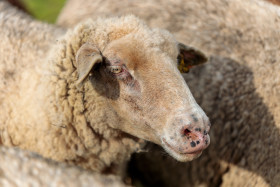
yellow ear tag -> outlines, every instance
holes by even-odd
[[[185,65],[185,62],[183,57],[182,56],[181,54],[180,56],[180,60],[179,58],[180,62],[178,65],[178,68],[181,73],[188,73],[190,69],[192,66],[189,66]]]

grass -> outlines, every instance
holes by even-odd
[[[26,8],[30,13],[32,15],[37,19],[51,23],[55,23],[57,17],[62,7],[64,6],[65,0],[22,0],[22,1]]]

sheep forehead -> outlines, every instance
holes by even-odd
[[[175,60],[170,59],[176,59],[177,55],[177,48],[174,42],[167,41],[163,38],[159,39],[163,41],[157,42],[152,41],[150,42],[146,40],[138,36],[140,35],[134,34],[136,35],[131,35],[122,38],[111,43],[105,51],[104,55],[108,57],[113,59],[116,57],[125,63],[128,68],[132,71],[137,70],[141,71],[142,69],[147,70],[151,69],[156,70],[170,68],[170,63],[173,69],[176,64]],[[162,43],[164,45],[162,48]]]
[[[100,18],[95,21],[90,20],[76,27],[75,32],[79,35],[87,36],[83,40],[86,42],[90,42],[96,44],[100,49],[104,49],[108,44],[115,40],[117,40],[128,35],[132,35],[136,39],[143,43],[143,48],[157,47],[161,50],[166,52],[170,55],[173,55],[177,53],[177,49],[175,44],[177,43],[175,39],[168,31],[157,29],[152,29],[147,26],[143,21],[132,15],[127,16],[117,17],[104,19]]]
[[[146,32],[142,30],[139,31],[130,35],[134,36],[132,37],[136,43],[138,43],[144,47],[142,48],[148,51],[155,51],[166,54],[172,58],[176,58],[178,54],[177,42],[173,36],[172,34],[165,30],[157,29],[153,29],[149,30],[146,30]]]
[[[146,24],[139,19],[135,16],[130,15],[130,16],[115,17],[109,18],[100,18],[94,21],[90,19],[85,22],[80,24],[76,27],[74,32],[81,36],[87,38],[83,38],[86,42],[90,42],[94,43],[98,45],[102,48],[103,47],[112,41],[116,40],[123,37],[128,34],[135,32],[141,31],[141,32],[145,31],[149,29]]]

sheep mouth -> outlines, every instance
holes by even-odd
[[[177,147],[171,146],[163,137],[162,139],[162,146],[165,150],[168,153],[174,158],[178,161],[183,162],[191,161],[199,157],[202,153],[204,149],[198,150],[199,151],[189,152],[180,152],[180,151],[175,148]]]

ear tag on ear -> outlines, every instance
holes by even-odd
[[[196,49],[185,45],[181,43],[179,43],[178,46],[180,52],[177,58],[178,62],[178,69],[179,69],[181,73],[188,73],[190,69],[194,66],[196,66],[204,63],[207,61],[207,57],[200,51]]]
[[[189,71],[193,66],[193,65],[187,65],[185,62],[183,55],[179,55],[178,64],[178,68],[181,73],[188,73]],[[197,64],[193,64],[195,65]]]

